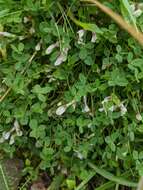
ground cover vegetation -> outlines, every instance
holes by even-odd
[[[100,3],[121,15],[125,22],[130,25],[136,34],[120,27],[114,18],[109,17],[94,0],[89,1],[63,0],[0,0],[0,155],[1,159],[0,166],[1,190],[25,190],[29,189],[34,190],[73,190],[100,190],[113,189],[117,190],[136,189],[139,177],[143,175],[143,100],[142,92],[143,86],[143,60],[141,32],[143,31],[143,5],[140,1],[118,0],[101,0]]]

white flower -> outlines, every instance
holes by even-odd
[[[57,59],[54,64],[56,66],[61,65],[61,63],[62,63],[66,60],[66,56],[64,54],[60,54],[60,55]]]
[[[3,132],[2,135],[5,140],[8,140],[11,134],[10,132]]]
[[[91,42],[94,43],[96,42],[97,37],[95,31],[94,33],[93,31],[92,36]]]
[[[143,120],[142,119],[142,117],[140,113],[137,113],[136,115],[136,119],[139,121]]]
[[[133,14],[135,17],[139,17],[142,13],[143,11],[141,9],[142,5],[140,4],[138,4],[137,9],[135,4],[133,4],[129,7],[131,7],[131,10]]]
[[[27,17],[24,17],[23,22],[26,23],[30,21],[31,20]]]
[[[40,43],[39,41],[35,47],[35,50],[38,51],[40,51],[42,42],[40,39]]]
[[[127,110],[127,109],[123,104],[123,103],[120,104],[121,116],[122,116],[126,114]]]
[[[17,120],[15,120],[14,125],[14,126],[17,136],[22,136],[22,131],[20,130],[20,126]]]
[[[104,110],[104,108],[99,108],[99,110],[98,108],[99,112],[103,112]]]
[[[58,107],[56,111],[56,115],[60,116],[66,111],[67,107],[66,105],[61,105],[63,106]]]
[[[54,81],[56,81],[56,79],[54,78],[50,78],[48,82],[50,83]]]
[[[83,37],[85,33],[85,30],[82,29],[77,32],[78,36],[78,44],[83,44]]]
[[[62,102],[60,102],[56,105],[59,106],[63,105],[62,104]]]
[[[57,66],[61,64],[67,60],[67,55],[69,48],[63,48],[63,51],[62,52],[55,62],[54,65]]]
[[[51,54],[53,50],[57,47],[59,47],[59,42],[55,42],[57,43],[51,44],[45,51],[46,56],[47,55]]]
[[[15,120],[14,122],[14,126],[16,130],[18,128],[19,130],[20,126],[17,120]]]
[[[83,97],[84,103],[83,113],[84,111],[85,113],[90,111],[90,109],[87,104],[87,100],[86,96]]]
[[[18,37],[20,41],[24,40],[25,38],[25,36],[20,36]]]
[[[134,12],[133,14],[135,17],[139,17],[142,13],[143,11],[139,9],[135,11]]]
[[[89,107],[86,105],[85,106],[83,110],[84,113],[85,111],[85,113],[90,111]]]
[[[75,100],[72,100],[72,101],[64,105],[59,106],[56,111],[56,115],[60,115],[59,116],[63,114],[69,106],[74,105],[75,104]]]

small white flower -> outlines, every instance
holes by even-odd
[[[20,127],[20,126],[17,120],[16,121],[15,119],[14,124],[15,129],[19,129]]]
[[[103,112],[104,110],[104,108],[99,108],[99,110],[98,108],[99,112]]]
[[[139,9],[135,11],[134,12],[133,14],[135,17],[139,17],[142,13],[143,11]]]
[[[85,33],[85,30],[82,29],[77,32],[78,36],[78,44],[83,44],[83,37]]]
[[[28,17],[24,17],[23,20],[24,24],[25,23],[29,22],[29,18]]]
[[[3,132],[3,134],[2,135],[5,140],[8,140],[11,134],[10,132]]]
[[[53,78],[50,78],[48,82],[50,83],[54,81],[56,81],[56,79],[52,77]]]
[[[62,104],[62,102],[60,102],[56,105],[59,106],[63,105]]]
[[[72,101],[64,105],[59,106],[56,111],[56,115],[60,115],[59,116],[63,114],[69,106],[70,106],[75,104],[75,100],[72,100]],[[57,104],[60,105],[60,103]]]
[[[138,5],[137,10],[135,4],[133,4],[129,7],[131,7],[132,12],[135,17],[139,17],[142,13],[143,11],[141,9],[140,5]]]
[[[67,60],[67,55],[69,48],[64,48],[62,52],[55,62],[54,65],[57,66],[58,66]]]
[[[35,47],[35,50],[38,51],[40,51],[41,47],[41,45],[42,41],[40,39],[40,43],[39,41]]]
[[[90,111],[90,109],[87,104],[87,100],[86,96],[83,97],[84,103],[83,113],[84,111],[85,113]]]
[[[56,66],[60,65],[66,60],[66,56],[64,54],[60,54],[60,55],[57,59],[54,64]]]
[[[46,56],[47,55],[51,54],[53,50],[57,47],[59,47],[59,42],[55,42],[57,43],[51,44],[45,51]]]
[[[92,36],[91,42],[94,43],[96,42],[97,38],[95,31],[94,33],[93,31]]]
[[[14,144],[15,140],[14,137],[15,139],[15,135],[12,135],[10,138],[9,144],[11,145]]]
[[[20,36],[18,37],[20,41],[24,40],[25,38],[25,36]]]
[[[20,130],[20,126],[17,120],[15,120],[14,123],[14,128],[16,132],[17,136],[22,136],[22,131]]]
[[[83,112],[87,113],[88,112],[91,110],[89,108],[86,104],[83,110]]]
[[[125,115],[127,111],[127,108],[122,104],[124,103],[120,104],[121,116]]]
[[[137,113],[136,115],[136,119],[139,121],[143,120],[142,119],[142,117],[140,113]]]
[[[67,107],[66,105],[61,105],[63,106],[58,107],[56,111],[56,115],[60,116],[66,111]]]

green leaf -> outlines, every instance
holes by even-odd
[[[45,130],[45,126],[44,125],[40,125],[31,129],[33,130],[30,132],[30,137],[33,137],[37,139],[40,138],[44,138],[46,135]]]
[[[17,11],[8,13],[4,12],[6,13],[2,12],[4,13],[0,15],[0,22],[1,24],[16,23],[20,23],[21,21],[21,17],[22,11]]]
[[[139,156],[137,151],[135,149],[133,152],[133,159],[138,160],[138,158]]]
[[[85,60],[88,54],[88,51],[84,48],[82,48],[79,53],[79,56],[81,60]]]
[[[67,179],[66,182],[69,190],[71,190],[75,188],[76,184],[75,180]]]
[[[94,62],[91,56],[87,56],[85,60],[84,61],[85,64],[88,65],[93,65],[94,63]]]
[[[128,84],[128,79],[127,81],[125,73],[121,70],[117,68],[111,72],[111,77],[109,81],[108,82],[109,86],[127,86]]]
[[[132,60],[130,64],[133,66],[139,68],[142,72],[143,70],[143,59],[139,58],[135,58],[137,59]]]
[[[29,124],[31,128],[37,128],[38,127],[38,123],[36,119],[32,119],[32,121],[31,119]]]
[[[42,87],[39,85],[35,85],[33,88],[32,92],[38,94],[46,94],[52,91],[50,90],[53,90],[53,88],[49,86]]]

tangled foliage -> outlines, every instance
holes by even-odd
[[[59,0],[0,0],[0,135],[0,150],[1,154],[7,157],[17,157],[23,160],[26,166],[23,171],[24,179],[21,183],[21,187],[27,179],[35,180],[41,171],[46,171],[51,179],[51,190],[56,185],[55,189],[59,187],[62,189],[73,189],[83,181],[88,181],[81,189],[93,189],[107,182],[101,168],[117,176],[123,175],[126,178],[137,180],[139,176],[143,175],[143,151],[142,147],[143,127],[143,108],[142,104],[143,76],[143,58],[142,47],[126,32],[119,27],[112,19],[102,12],[96,7],[83,2],[72,0],[67,1]],[[138,30],[143,30],[143,21],[142,4],[136,3],[136,6],[133,1],[109,1],[103,0],[102,3],[122,15],[124,19]],[[100,170],[93,174],[92,164],[98,166]],[[22,188],[28,189],[27,183]],[[89,176],[94,177],[94,180],[90,180]],[[112,181],[119,183],[116,179]]]

